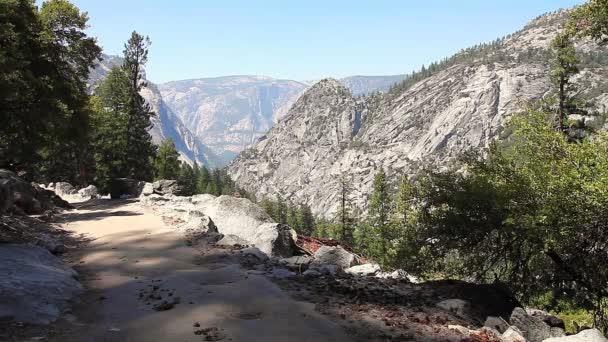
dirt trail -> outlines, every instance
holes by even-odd
[[[50,341],[147,341],[163,342],[178,341],[350,341],[349,337],[336,324],[315,312],[312,305],[295,301],[265,277],[249,273],[229,258],[202,257],[196,249],[186,246],[183,236],[167,227],[159,217],[141,208],[137,202],[99,201],[67,214],[65,228],[79,234],[83,234],[94,240],[72,254],[87,291],[81,304],[74,306],[73,315],[68,315],[56,326],[57,336],[50,337]],[[155,307],[168,311],[155,311]]]

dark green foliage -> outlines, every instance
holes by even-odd
[[[276,201],[265,197],[258,203],[275,222],[287,224],[301,234],[309,236],[312,235],[315,230],[315,219],[309,206],[304,204],[296,205],[290,202],[286,202],[279,196]]]
[[[89,112],[86,84],[89,68],[93,66],[101,51],[95,40],[84,33],[88,17],[67,1],[55,0],[44,2],[39,12],[31,0],[7,0],[0,2],[0,77],[0,110],[2,117],[0,124],[0,166],[25,173],[26,178],[65,180],[86,183],[88,163],[86,156],[88,152]]]
[[[592,38],[599,44],[604,45],[608,44],[608,0],[591,0],[575,9],[572,14],[567,26],[567,30],[570,34]]]
[[[171,139],[167,139],[162,142],[154,159],[153,165],[154,167],[154,176],[156,180],[165,179],[176,180],[180,174],[180,166],[183,170],[183,166],[179,159],[179,154],[175,147],[174,143]]]
[[[195,169],[185,162],[183,162],[179,171],[179,175],[177,178],[179,184],[181,188],[181,195],[186,196],[191,196],[197,193],[197,174],[195,171]]]
[[[198,177],[197,186],[197,193],[201,194],[206,192],[208,184],[210,183],[211,179],[210,173],[209,173],[208,169],[204,166],[203,165],[200,169]]]
[[[557,89],[557,100],[558,104],[557,113],[557,128],[564,132],[568,131],[565,124],[569,115],[577,112],[574,99],[571,94],[574,90],[570,79],[579,72],[578,66],[579,62],[574,48],[574,44],[570,36],[566,34],[560,34],[551,42],[551,47],[553,55],[553,61],[551,77]]]
[[[156,147],[153,145],[151,137],[148,131],[152,126],[150,118],[154,114],[139,92],[142,87],[146,85],[143,79],[144,73],[144,67],[147,62],[148,48],[151,44],[149,38],[141,35],[134,31],[125,46],[124,55],[124,63],[122,67],[123,72],[127,75],[130,85],[130,92],[125,111],[127,115],[127,136],[126,138],[127,176],[134,179],[143,180],[151,180],[153,177],[151,164],[151,160],[156,152]]]
[[[608,213],[605,209],[608,203],[608,137],[602,135],[569,143],[567,136],[555,129],[545,113],[531,112],[514,118],[509,127],[513,133],[506,141],[493,144],[484,160],[474,155],[464,159],[462,165],[467,172],[428,172],[411,184],[415,195],[410,210],[412,214],[404,228],[407,237],[400,249],[400,266],[413,273],[430,277],[442,276],[463,278],[475,276],[478,281],[503,281],[519,293],[524,301],[550,291],[556,299],[568,301],[582,307],[596,310],[596,324],[606,327],[604,304],[608,295],[608,272],[601,266],[608,262]]]

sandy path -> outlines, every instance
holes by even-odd
[[[350,340],[337,325],[315,312],[312,305],[294,301],[279,288],[263,276],[250,274],[228,258],[204,258],[193,248],[187,247],[182,236],[164,225],[161,218],[141,208],[137,202],[101,201],[97,204],[67,214],[64,228],[95,239],[74,254],[87,291],[81,304],[76,306],[70,319],[61,323],[60,335],[50,339],[54,341],[203,341],[208,340],[253,341],[345,341]],[[152,308],[154,304],[172,300],[179,296],[179,304],[167,311],[157,311]],[[152,300],[146,297],[151,293],[162,295],[162,300]],[[211,328],[196,335],[194,331]]]

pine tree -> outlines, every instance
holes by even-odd
[[[207,188],[210,182],[211,182],[211,178],[210,174],[208,170],[205,166],[200,167],[200,172],[198,177],[197,188],[197,193],[208,193]]]
[[[300,223],[298,219],[298,207],[289,202],[287,205],[287,218],[286,222],[287,224],[298,232],[302,231],[301,230]]]
[[[223,188],[223,184],[221,170],[217,168],[213,170],[212,175],[212,182],[209,184],[212,184],[209,190],[212,191],[208,193],[210,193],[216,196],[218,196],[222,195]]]
[[[180,165],[179,154],[171,138],[163,140],[154,159],[154,175],[156,180],[165,179],[177,180],[180,173]]]
[[[346,176],[342,175],[340,179],[340,191],[338,213],[337,221],[340,223],[341,229],[339,240],[346,244],[352,244],[353,236],[353,221],[351,215],[351,209],[349,203],[350,186],[350,182]]]
[[[181,195],[186,196],[190,196],[194,195],[196,191],[197,181],[195,172],[193,168],[187,163],[183,162],[180,169],[178,178],[178,182],[180,186],[181,190]]]
[[[551,72],[551,77],[558,90],[557,128],[563,132],[568,131],[565,123],[568,117],[574,110],[573,100],[570,95],[572,91],[570,83],[571,78],[579,72],[578,66],[579,62],[574,47],[571,37],[567,34],[561,33],[553,40],[551,44],[552,51],[554,55],[553,68]]]
[[[87,16],[67,1],[53,0],[44,2],[39,12],[32,1],[26,0],[0,1],[0,91],[0,111],[2,118],[0,126],[0,167],[18,171],[27,179],[47,180],[52,177],[73,181],[77,180],[85,159],[89,128],[88,115],[89,98],[85,88],[89,69],[102,52],[94,39],[86,36],[84,29],[88,20]]]
[[[150,107],[139,93],[142,87],[146,85],[144,78],[144,68],[148,58],[148,48],[151,43],[149,38],[141,35],[134,31],[125,46],[124,55],[124,63],[122,67],[130,82],[130,91],[126,109],[127,117],[127,135],[126,140],[128,177],[140,180],[152,180],[151,158],[155,155],[156,149],[152,142],[151,137],[148,131],[152,126],[150,118],[154,114]]]
[[[276,217],[275,212],[276,205],[271,200],[266,197],[265,197],[260,201],[260,205],[268,215],[276,221]]]
[[[312,212],[309,206],[305,204],[300,204],[298,212],[299,216],[298,219],[300,228],[303,233],[307,235],[311,235],[315,229],[315,220]]]
[[[281,196],[277,196],[277,200],[275,203],[275,216],[276,214],[275,221],[283,224],[287,223],[287,207],[285,203],[285,202]]]
[[[401,179],[396,199],[395,210],[398,216],[401,226],[404,226],[407,222],[408,217],[412,205],[413,195],[413,191],[412,186],[408,177],[405,174]]]
[[[373,184],[373,191],[370,202],[368,216],[364,223],[360,225],[356,233],[357,244],[361,250],[378,262],[385,265],[390,262],[391,254],[390,245],[393,238],[393,228],[389,220],[389,216],[391,211],[391,201],[389,193],[389,189],[384,171],[381,169],[375,176]]]

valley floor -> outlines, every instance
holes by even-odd
[[[77,210],[64,213],[64,228],[91,240],[67,255],[74,264],[86,289],[82,300],[47,331],[36,331],[36,327],[21,329],[20,336],[26,340],[48,340],[35,336],[46,335],[49,341],[65,342],[132,341],[251,341],[351,341],[339,326],[314,310],[314,305],[293,300],[275,284],[262,275],[247,272],[228,252],[217,251],[203,254],[195,248],[187,245],[184,237],[167,226],[160,217],[141,208],[138,202],[97,200],[80,205]]]

